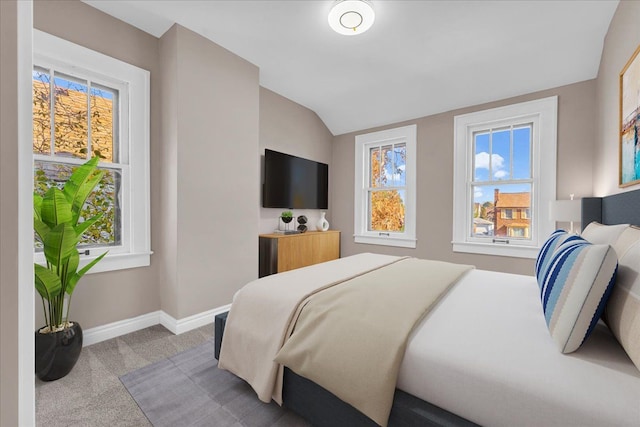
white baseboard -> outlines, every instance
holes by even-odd
[[[127,319],[88,329],[83,331],[83,346],[86,346],[100,342],[142,329],[155,325],[160,323],[160,316],[163,311],[158,311],[149,313],[129,319]]]
[[[176,335],[184,333],[194,329],[214,322],[214,316],[229,310],[231,305],[229,304],[224,306],[219,307],[194,315],[179,320],[174,318],[161,310],[149,313],[129,319],[119,321],[89,329],[83,331],[83,346],[87,346],[143,329],[155,325],[160,324]]]
[[[228,311],[232,305],[230,304],[219,307],[178,320],[164,312],[161,312],[160,321],[158,322],[173,333],[177,335],[184,333],[207,324],[213,323],[215,315]]]

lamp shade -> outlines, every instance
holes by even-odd
[[[558,200],[550,202],[550,219],[559,222],[581,221],[581,199],[575,200]]]
[[[334,3],[328,15],[328,22],[331,28],[338,33],[344,35],[357,35],[366,31],[372,26],[375,19],[375,14],[370,1],[364,0],[339,0]]]

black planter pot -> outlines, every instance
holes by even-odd
[[[73,322],[72,326],[61,331],[47,334],[39,333],[39,329],[35,333],[35,372],[38,378],[43,381],[51,381],[56,380],[65,376],[70,372],[76,363],[81,353],[83,338],[82,330],[80,326],[77,322]]]

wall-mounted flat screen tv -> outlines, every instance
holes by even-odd
[[[328,209],[328,165],[310,160],[271,150],[266,149],[264,160],[263,208],[315,209]]]

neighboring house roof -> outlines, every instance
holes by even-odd
[[[482,218],[477,217],[473,219],[474,224],[481,225],[493,225],[493,222]]]
[[[510,208],[529,208],[531,204],[530,201],[530,192],[521,192],[519,193],[499,193],[499,198],[496,207],[501,209]]]

